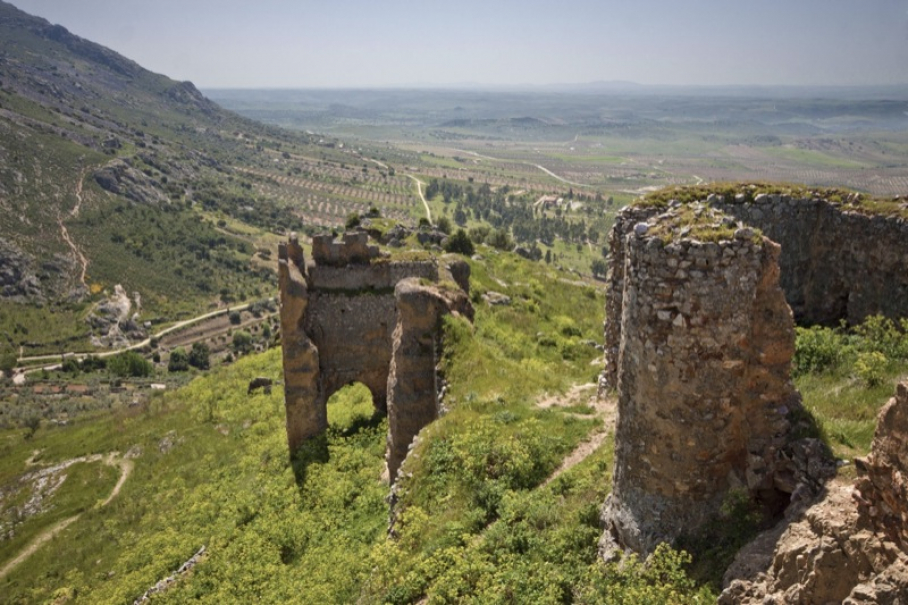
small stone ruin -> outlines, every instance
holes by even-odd
[[[295,234],[279,248],[279,276],[281,307],[281,323],[288,443],[291,455],[307,440],[321,434],[327,427],[327,400],[341,388],[358,381],[370,390],[375,407],[389,416],[387,462],[392,482],[417,431],[438,417],[440,381],[436,370],[440,345],[442,316],[451,312],[473,319],[468,294],[469,267],[463,260],[443,259],[396,261],[381,257],[377,247],[368,245],[368,234],[361,232],[347,233],[339,243],[330,236],[313,236],[311,260],[307,262]]]

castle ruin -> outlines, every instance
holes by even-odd
[[[606,351],[605,384],[617,388],[616,466],[613,489],[603,509],[604,535],[600,545],[604,555],[621,548],[649,554],[658,543],[697,533],[720,512],[723,501],[737,489],[771,515],[779,515],[794,501],[810,497],[834,471],[819,441],[798,439],[798,423],[803,421],[800,398],[790,382],[790,364],[794,349],[794,319],[808,323],[858,322],[875,313],[895,317],[908,315],[908,280],[906,248],[908,223],[898,217],[874,216],[822,199],[760,194],[746,190],[731,199],[713,194],[704,202],[630,206],[619,214],[612,232],[605,327]]]
[[[369,246],[367,233],[346,233],[342,242],[335,242],[332,236],[314,236],[312,246],[312,260],[307,262],[295,234],[279,248],[279,272],[283,360],[288,443],[291,455],[306,441],[327,429],[327,400],[343,386],[359,381],[370,390],[375,407],[389,416],[387,462],[392,482],[416,433],[439,415],[437,359],[441,335],[440,318],[447,313],[457,313],[472,318],[472,311],[467,294],[469,266],[461,260],[434,260],[394,261],[380,257],[377,246]]]

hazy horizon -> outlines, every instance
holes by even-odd
[[[237,0],[161,0],[151,3],[134,0],[12,0],[16,7],[68,28],[72,33],[109,47],[149,69],[206,89],[491,88],[575,87],[589,84],[622,82],[626,86],[677,87],[839,87],[908,85],[908,0],[800,0],[796,3],[780,0],[743,4],[704,0],[679,3],[666,0],[642,0],[631,5],[615,1],[565,0],[554,9],[540,0],[484,2],[473,0],[438,5],[405,0],[374,3],[357,0],[330,4],[307,1],[263,0],[253,5]]]

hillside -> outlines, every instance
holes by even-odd
[[[267,602],[409,602],[427,590],[442,595],[470,576],[469,567],[501,548],[500,577],[485,591],[514,590],[521,595],[565,593],[595,563],[598,501],[605,495],[609,448],[602,448],[552,482],[545,482],[578,444],[590,438],[592,450],[607,434],[599,411],[587,403],[598,369],[596,341],[601,321],[602,295],[591,288],[571,283],[553,269],[481,246],[485,261],[472,261],[476,324],[472,330],[459,319],[450,324],[446,368],[451,412],[435,425],[421,456],[404,469],[419,480],[399,493],[398,542],[388,540],[387,480],[381,478],[387,420],[374,414],[369,396],[356,388],[342,391],[329,404],[328,458],[321,457],[319,447],[304,449],[292,464],[287,460],[282,390],[247,396],[246,385],[253,376],[280,377],[280,358],[276,349],[218,370],[173,393],[154,395],[141,406],[81,416],[64,427],[46,421],[31,438],[23,428],[2,431],[0,483],[3,487],[2,601],[13,603],[49,600],[98,603],[132,601],[204,546],[207,550],[196,570],[159,598],[173,603],[196,597],[209,602],[260,600]],[[76,514],[82,514],[46,546],[37,549],[28,564],[4,568],[37,534]],[[103,460],[128,461],[133,468],[117,497],[103,504],[120,473]],[[489,305],[481,296],[491,290],[511,298],[510,305]],[[54,478],[44,492],[35,481],[42,468]],[[543,574],[522,579],[528,565]],[[38,501],[29,514],[21,503]],[[566,395],[571,384],[588,386]],[[59,464],[83,459],[64,469]]]
[[[473,238],[496,239],[502,248],[519,244],[535,259],[545,257],[585,274],[600,254],[615,207],[600,191],[588,188],[575,194],[561,179],[533,167],[534,174],[497,169],[463,173],[464,158],[452,160],[380,142],[342,141],[330,136],[281,130],[229,113],[202,95],[192,84],[152,73],[123,56],[0,2],[0,211],[5,215],[0,230],[0,354],[21,357],[60,352],[90,352],[137,342],[157,329],[210,310],[268,297],[274,289],[273,257],[278,242],[289,230],[309,234],[342,227],[352,214],[379,216],[409,225],[430,216],[473,229]],[[539,209],[537,201],[544,192],[568,202]]]
[[[204,97],[191,83],[175,81],[149,71],[110,50],[73,35],[64,28],[26,14],[0,2],[0,211],[4,216],[0,233],[0,328],[6,345],[32,352],[87,349],[91,329],[86,316],[121,285],[140,321],[169,322],[186,313],[197,314],[211,306],[262,297],[273,282],[272,271],[253,262],[259,241],[270,229],[301,228],[299,217],[271,202],[249,196],[251,186],[232,177],[234,163],[250,166],[266,163],[260,156],[263,145],[306,144],[306,136],[290,136],[227,112]],[[230,216],[254,212],[251,229],[231,229]]]
[[[481,602],[588,603],[708,603],[730,557],[756,529],[747,510],[735,510],[708,543],[689,544],[694,558],[663,548],[648,569],[632,561],[606,565],[598,562],[599,507],[610,490],[613,459],[614,401],[595,401],[595,381],[603,364],[599,342],[604,302],[602,291],[572,281],[566,273],[480,244],[471,266],[471,290],[476,316],[472,327],[460,318],[447,321],[443,365],[448,413],[424,430],[395,493],[393,537],[389,537],[388,481],[383,473],[387,420],[374,412],[369,393],[360,385],[345,389],[329,400],[329,432],[291,460],[287,459],[283,388],[247,395],[247,385],[254,376],[281,378],[280,356],[276,348],[211,371],[173,392],[133,391],[137,405],[92,411],[87,398],[74,395],[56,405],[84,413],[45,413],[37,424],[16,425],[8,415],[0,437],[0,597],[3,602],[130,603],[204,549],[203,554],[152,601],[351,603]],[[851,333],[822,328],[799,329],[795,375],[822,437],[843,458],[868,452],[875,412],[891,393],[893,381],[905,372],[908,339],[889,323],[875,320]],[[884,350],[886,360],[869,374],[865,362]],[[38,405],[19,394],[18,405]],[[846,465],[840,473],[847,480],[854,468]],[[33,550],[26,564],[13,562]],[[49,542],[30,548],[43,535]]]

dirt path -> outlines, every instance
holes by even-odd
[[[62,218],[58,218],[58,224],[60,228],[62,237],[72,251],[73,255],[81,266],[80,279],[80,283],[87,288],[86,279],[87,274],[88,260],[71,238],[65,225]]]
[[[582,443],[564,459],[562,463],[542,485],[546,485],[565,472],[585,459],[598,449],[604,442],[608,435],[614,431],[617,411],[617,402],[613,399],[601,399],[597,397],[597,383],[588,383],[573,386],[565,395],[557,396],[545,396],[537,402],[537,406],[542,408],[565,407],[584,405],[588,406],[594,410],[594,415],[602,418],[602,425],[590,438]],[[577,414],[578,417],[589,418],[587,414]]]
[[[0,579],[5,578],[9,573],[33,554],[42,546],[67,528],[81,517],[81,513],[60,521],[40,533],[14,558],[5,564],[0,570]],[[98,505],[102,507],[107,506],[119,493],[134,468],[133,460],[123,457],[117,452],[112,452],[102,458],[98,455],[80,457],[61,464],[81,462],[103,461],[106,465],[120,467],[120,476],[109,496]],[[35,464],[34,459],[40,452],[36,450],[25,464],[30,466]]]
[[[87,288],[86,279],[88,266],[89,262],[81,250],[72,239],[64,223],[63,217],[59,215],[58,222],[62,237],[72,251],[73,255],[81,266],[80,281],[83,287]],[[80,211],[83,200],[83,182],[88,169],[84,168],[80,173],[75,186],[75,194],[77,202],[69,214],[67,218],[74,218],[78,216]]]
[[[413,180],[416,183],[419,196],[425,208],[427,218],[431,224],[432,222],[431,211],[422,190],[423,183],[416,177],[412,175],[408,174],[406,176]]]

